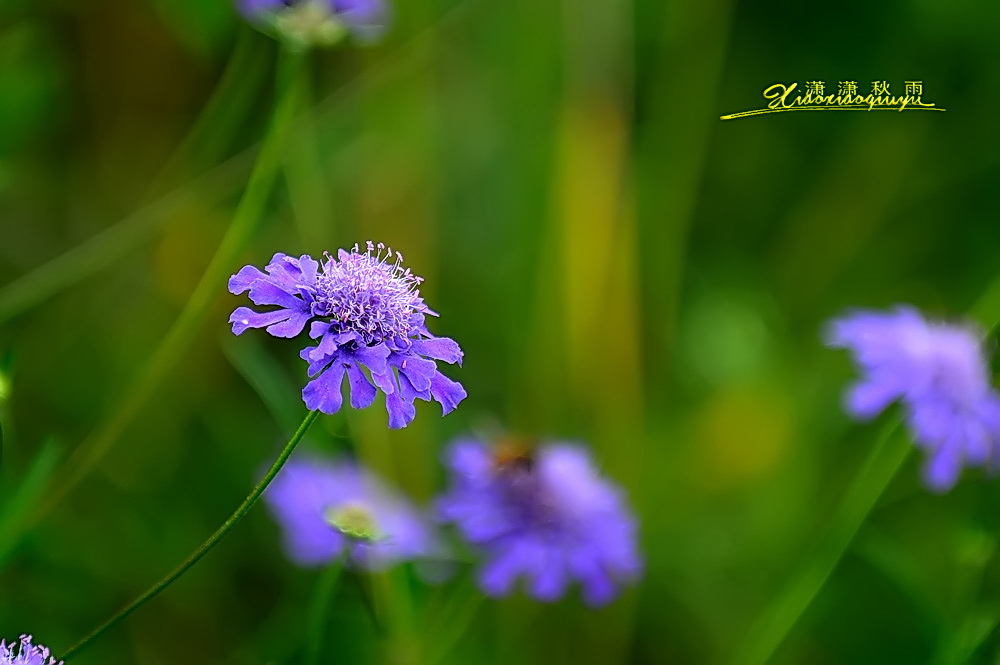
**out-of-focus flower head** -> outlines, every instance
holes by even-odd
[[[50,655],[49,649],[43,646],[32,644],[32,637],[28,635],[22,635],[17,643],[9,643],[0,639],[0,665],[63,665],[63,661],[58,661]]]
[[[929,322],[913,307],[901,306],[890,312],[858,310],[831,321],[826,332],[827,345],[851,350],[862,376],[847,392],[845,402],[846,411],[856,419],[867,420],[882,412],[890,403],[899,400],[904,407],[905,417],[916,444],[926,452],[925,481],[931,489],[941,492],[952,489],[963,467],[996,464],[1000,455],[1000,397],[991,384],[988,362],[984,352],[982,335],[971,326]]]
[[[371,42],[383,34],[388,16],[387,8],[383,0],[239,0],[239,6],[242,13],[252,22],[270,29],[294,48],[302,49],[333,46],[348,34],[361,41]]]
[[[263,271],[247,265],[229,280],[229,290],[236,295],[247,291],[255,305],[272,305],[278,308],[260,313],[246,307],[237,308],[229,318],[237,336],[249,328],[264,328],[275,337],[297,337],[309,322],[309,337],[319,340],[317,346],[304,348],[299,355],[308,362],[310,381],[302,392],[307,408],[333,414],[342,406],[342,383],[347,376],[352,408],[365,408],[373,402],[379,389],[385,394],[390,428],[404,428],[415,416],[415,399],[438,401],[446,415],[467,395],[462,386],[439,373],[435,360],[461,364],[463,354],[458,344],[449,338],[435,337],[426,328],[426,315],[437,315],[424,304],[417,287],[423,280],[402,267],[402,256],[381,244],[368,243],[363,254],[356,245],[350,253],[340,249],[336,259],[327,254],[321,263],[306,255],[297,258],[277,253]]]
[[[403,498],[389,489],[375,476],[352,463],[293,458],[284,467],[265,492],[264,499],[281,528],[285,551],[292,561],[303,566],[322,566],[343,555],[351,565],[368,570],[377,570],[400,561],[417,559],[437,553],[435,536],[426,519]]]
[[[530,595],[541,601],[554,601],[564,596],[573,580],[581,584],[584,601],[593,607],[605,604],[615,597],[621,584],[639,576],[642,566],[636,547],[636,524],[618,487],[598,475],[586,450],[576,444],[552,443],[530,451],[501,446],[494,449],[476,440],[458,440],[449,447],[445,462],[451,473],[451,488],[437,503],[441,519],[455,524],[464,538],[482,552],[485,561],[479,572],[479,585],[486,594],[497,597],[509,594],[518,578],[525,578]]]

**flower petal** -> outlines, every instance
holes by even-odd
[[[395,359],[394,365],[399,368],[399,372],[407,377],[415,390],[419,392],[424,392],[430,388],[432,379],[437,371],[436,364],[431,360],[424,359],[417,356],[410,355]]]
[[[441,402],[444,416],[456,408],[459,403],[468,395],[461,384],[452,380],[437,372],[431,381],[430,391],[435,401]]]
[[[311,410],[318,410],[329,415],[337,412],[342,404],[341,384],[346,368],[342,362],[334,362],[330,367],[318,377],[307,384],[302,392],[303,399],[307,407]]]
[[[377,392],[375,388],[356,363],[351,363],[347,369],[348,376],[351,388],[351,407],[358,409],[365,408],[371,405],[375,398]]]
[[[402,399],[397,391],[386,395],[386,405],[389,416],[389,427],[392,429],[400,429],[406,427],[415,417],[415,408],[412,403],[407,403]]]
[[[248,290],[255,281],[268,278],[267,276],[257,268],[251,265],[247,265],[240,269],[238,273],[232,275],[228,283],[228,288],[231,293],[238,295]]]
[[[246,307],[240,307],[233,311],[229,319],[234,334],[239,335],[248,328],[258,328],[267,327],[267,331],[274,336],[290,338],[295,336],[300,332],[308,319],[308,315],[288,309],[282,309],[259,313]]]
[[[446,362],[450,364],[458,363],[460,366],[464,354],[457,343],[453,339],[442,337],[434,337],[436,338],[412,340],[412,349],[417,354]]]

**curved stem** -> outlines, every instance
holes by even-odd
[[[885,426],[833,518],[823,542],[776,598],[767,611],[754,627],[742,648],[737,650],[731,662],[742,665],[761,665],[768,662],[828,579],[863,523],[900,468],[913,446],[905,437],[900,435],[898,418]]]
[[[310,411],[264,476],[230,517],[180,565],[137,598],[65,652],[62,657],[65,661],[69,659],[145,603],[160,593],[183,574],[219,543],[224,536],[241,520],[255,503],[282,467],[306,432],[318,416],[319,411]]]

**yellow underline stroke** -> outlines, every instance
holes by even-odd
[[[923,111],[944,111],[947,109],[935,107],[905,107],[901,109],[897,107],[869,107],[866,105],[857,105],[855,106],[820,106],[794,107],[774,109],[759,109],[720,116],[720,119],[724,120],[756,115],[792,111],[813,111],[834,110],[857,111],[894,111],[899,112],[916,110]]]

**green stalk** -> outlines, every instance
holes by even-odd
[[[187,571],[221,541],[224,536],[245,516],[280,470],[318,415],[319,411],[310,411],[264,476],[230,517],[180,565],[128,605],[118,612],[65,652],[61,658],[68,660],[148,601],[160,593]]]

